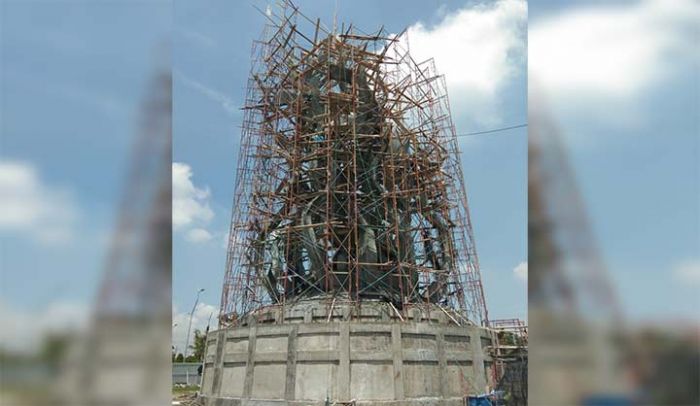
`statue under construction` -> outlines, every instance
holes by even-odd
[[[491,382],[489,348],[492,340],[472,233],[458,146],[443,77],[437,74],[432,60],[416,63],[409,52],[406,35],[367,34],[351,26],[331,30],[301,14],[289,0],[276,11],[266,13],[269,21],[262,39],[253,45],[253,64],[248,82],[220,316],[220,329],[208,336],[202,392],[207,404],[372,404],[381,400],[385,404],[462,404],[467,394],[483,393]]]

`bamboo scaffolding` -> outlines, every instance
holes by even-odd
[[[278,11],[270,13],[262,39],[253,43],[251,72],[247,87],[220,315],[222,325],[234,325],[243,316],[267,306],[284,306],[300,299],[316,297],[329,303],[350,303],[359,306],[364,299],[390,302],[402,320],[408,307],[436,304],[456,318],[487,326],[488,320],[455,130],[451,117],[444,77],[437,74],[433,60],[416,63],[410,55],[406,35],[392,36],[383,29],[367,35],[351,25],[337,34],[325,29],[320,21],[305,17],[291,1],[283,0]]]

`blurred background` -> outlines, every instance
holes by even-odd
[[[168,404],[170,396],[170,362],[171,110],[170,57],[171,2],[162,1],[91,2],[86,0],[53,2],[8,0],[0,2],[0,93],[0,267],[0,405],[37,404]]]
[[[700,3],[695,1],[553,2],[530,2],[528,55],[529,107],[529,398],[530,404],[699,404],[700,329],[700,259],[699,62]]]

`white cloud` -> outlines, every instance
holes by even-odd
[[[697,25],[700,20],[700,3],[693,0],[674,1],[647,1],[632,5],[601,5],[572,8],[561,14],[556,14],[530,23],[529,34],[529,80],[544,91],[550,106],[572,106],[561,112],[569,114],[584,114],[590,119],[592,108],[597,117],[604,116],[618,117],[620,121],[627,118],[638,120],[638,114],[633,106],[635,98],[688,62],[698,63]],[[627,112],[620,112],[620,104],[630,103]]]
[[[238,115],[240,112],[238,105],[227,95],[204,84],[188,77],[179,71],[175,70],[174,73],[176,79],[180,81],[185,85],[200,93],[209,99],[217,103],[225,110],[227,114],[234,116]]]
[[[528,278],[528,263],[526,262],[520,262],[513,270],[513,272],[516,277],[517,278],[523,281],[527,282]]]
[[[218,307],[204,303],[198,303],[192,318],[192,323],[190,335],[190,344],[192,343],[194,335],[194,331],[198,329],[203,333],[210,322],[210,330],[215,330],[219,319],[217,319],[219,311]],[[184,354],[185,342],[186,342],[188,326],[190,318],[190,312],[178,312],[174,306],[172,318],[173,324],[172,341],[173,345],[177,347],[177,351]]]
[[[87,324],[89,313],[89,307],[83,304],[68,302],[57,302],[51,303],[41,311],[30,311],[18,309],[0,300],[0,346],[4,349],[27,352],[37,350],[43,338],[50,334],[79,332],[84,329]]]
[[[190,29],[183,29],[176,31],[180,34],[185,38],[191,42],[206,48],[212,48],[216,46],[216,41],[212,38],[200,32]]]
[[[699,258],[694,260],[687,260],[680,263],[674,268],[673,273],[674,278],[679,282],[683,284],[692,285],[700,285],[700,262]]]
[[[205,242],[211,240],[212,236],[207,230],[200,228],[196,228],[188,231],[186,235],[186,239],[191,242],[197,243],[201,242]]]
[[[32,163],[13,161],[0,161],[0,230],[24,235],[46,244],[57,244],[69,242],[73,238],[75,224],[78,212],[72,196],[68,190],[48,185],[42,180],[36,167]]]
[[[446,16],[440,23],[433,27],[425,27],[421,22],[408,28],[408,40],[412,56],[418,62],[434,57],[437,69],[440,73],[445,74],[454,116],[460,116],[466,111],[471,119],[485,125],[492,125],[500,121],[499,92],[508,82],[519,74],[524,74],[526,51],[527,3],[522,0],[502,0],[489,4],[481,4],[462,9]]]
[[[212,237],[202,226],[205,225],[213,218],[214,214],[209,204],[210,192],[208,188],[201,189],[195,186],[192,180],[192,170],[189,165],[182,163],[174,162],[172,165],[172,179],[173,183],[172,192],[173,199],[172,206],[172,215],[173,227],[175,231],[184,230],[188,231],[187,236],[188,240],[195,242],[201,242],[206,241]]]

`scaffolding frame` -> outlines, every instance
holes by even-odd
[[[307,297],[327,301],[329,305],[361,306],[364,300],[389,301],[404,318],[409,308],[436,305],[473,324],[489,325],[455,128],[451,116],[444,75],[438,75],[433,59],[418,63],[410,55],[407,34],[392,35],[382,28],[370,35],[352,26],[329,29],[301,13],[290,0],[282,0],[276,9],[263,12],[268,21],[261,39],[253,43],[251,72],[248,79],[220,312],[221,326],[236,326],[243,317],[264,307],[289,305]]]
[[[497,389],[504,390],[511,392],[513,405],[525,405],[527,401],[527,376],[528,342],[528,327],[525,321],[514,318],[509,319],[489,320],[490,327],[495,333],[496,338],[490,350],[493,361],[491,372]]]

